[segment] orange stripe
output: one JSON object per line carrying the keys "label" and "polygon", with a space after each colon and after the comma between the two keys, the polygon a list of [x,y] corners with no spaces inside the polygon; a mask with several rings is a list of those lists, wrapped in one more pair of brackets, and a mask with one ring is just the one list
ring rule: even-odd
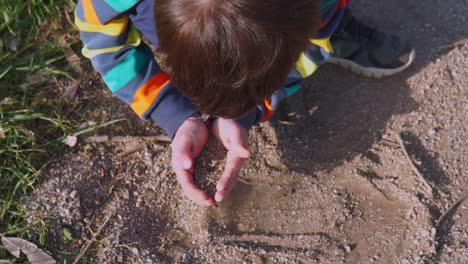
{"label": "orange stripe", "polygon": [[274,112],[273,108],[269,99],[265,99],[264,101],[265,111],[264,117],[262,118],[261,122],[265,122],[266,121],[272,116]]}
{"label": "orange stripe", "polygon": [[135,94],[131,107],[139,116],[142,116],[148,109],[152,104],[157,97],[159,93],[170,81],[170,76],[164,72],[160,72],[154,76],[147,82],[140,87]]}
{"label": "orange stripe", "polygon": [[[345,7],[350,1],[351,0],[340,0],[340,2],[336,10],[336,11]],[[321,29],[328,25],[328,24],[334,16],[332,16],[329,20],[320,24],[319,27]]]}
{"label": "orange stripe", "polygon": [[82,2],[83,4],[85,19],[87,23],[98,25],[102,25],[102,24],[98,17],[94,7],[92,3],[92,0],[83,0]]}
{"label": "orange stripe", "polygon": [[340,9],[344,8],[349,2],[351,0],[341,0],[338,7]]}
{"label": "orange stripe", "polygon": [[321,29],[325,27],[330,21],[333,17],[332,16],[329,20],[319,25],[319,29]]}

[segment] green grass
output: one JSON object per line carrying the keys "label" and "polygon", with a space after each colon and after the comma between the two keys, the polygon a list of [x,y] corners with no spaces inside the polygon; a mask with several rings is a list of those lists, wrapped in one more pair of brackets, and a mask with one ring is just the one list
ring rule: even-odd
{"label": "green grass", "polygon": [[[66,72],[50,68],[51,63],[63,59],[64,55],[60,47],[54,43],[49,41],[50,34],[63,28],[63,24],[66,19],[59,19],[59,14],[66,14],[65,10],[71,11],[74,5],[74,1],[68,0],[50,0],[46,1],[34,0],[21,0],[17,1],[13,0],[0,0],[0,82],[5,87],[14,87],[24,81],[25,77],[35,72],[42,71],[48,72],[53,75],[64,75]],[[72,29],[72,24],[68,26]]]}
{"label": "green grass", "polygon": [[[32,230],[38,235],[40,244],[44,244],[47,230],[44,223],[35,227],[26,226],[23,220],[23,216],[26,210],[22,204],[23,201],[34,188],[39,180],[41,170],[47,162],[47,159],[52,151],[60,146],[62,140],[70,129],[60,118],[52,117],[34,111],[29,109],[17,109],[18,102],[14,99],[3,99],[0,103],[0,234],[7,236],[17,236],[24,237]],[[0,258],[5,258],[5,252],[0,251]],[[56,138],[50,138],[51,135]]]}
{"label": "green grass", "polygon": [[[74,7],[74,1],[68,0],[51,0],[47,1],[33,0],[0,0],[0,234],[7,236],[25,237],[30,234],[37,238],[34,242],[40,245],[45,245],[48,228],[45,220],[35,227],[27,226],[23,218],[25,214],[24,201],[41,180],[41,172],[51,156],[59,149],[65,149],[62,141],[65,136],[71,133],[70,123],[62,119],[59,113],[51,106],[34,97],[36,87],[31,87],[29,78],[40,72],[48,80],[59,78],[74,79],[68,72],[64,53],[61,47],[54,42],[54,34],[75,32],[65,14],[70,14]],[[2,246],[0,246],[0,260],[9,257]]]}
{"label": "green grass", "polygon": [[[43,114],[26,109],[19,110],[15,108],[17,101],[10,99],[4,99],[0,104],[0,176],[0,223],[2,223],[0,230],[5,235],[9,235],[12,233],[22,233],[24,228],[18,228],[17,223],[22,218],[18,217],[22,210],[18,204],[28,193],[34,186],[44,164],[43,158],[47,155],[46,149],[51,148],[60,143],[69,127],[57,118],[52,118]],[[55,140],[44,137],[44,135],[60,135]]]}
{"label": "green grass", "polygon": [[[42,181],[41,173],[50,160],[69,149],[63,142],[67,135],[77,136],[114,123],[123,119],[112,120],[80,131],[72,131],[79,120],[72,121],[64,119],[70,112],[70,103],[63,103],[59,89],[53,86],[52,79],[59,83],[75,83],[73,65],[69,65],[66,57],[74,43],[80,43],[70,18],[74,9],[74,0],[50,0],[46,1],[32,0],[0,0],[0,235],[26,238],[43,248],[54,244],[47,240],[50,226],[54,219],[41,219],[33,226],[28,226],[25,220],[27,209],[24,202],[32,192]],[[21,264],[23,260],[16,260],[0,245],[0,261],[7,259]],[[76,252],[64,252],[54,248],[48,249],[56,254],[63,256],[76,255]],[[66,47],[58,45],[59,38],[65,36]]]}

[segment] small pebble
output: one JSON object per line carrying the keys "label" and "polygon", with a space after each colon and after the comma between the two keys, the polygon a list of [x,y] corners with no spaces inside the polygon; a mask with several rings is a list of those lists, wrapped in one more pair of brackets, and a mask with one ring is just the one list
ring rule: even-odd
{"label": "small pebble", "polygon": [[78,190],[74,190],[69,194],[70,198],[74,199],[76,197],[77,191]]}
{"label": "small pebble", "polygon": [[139,256],[139,252],[137,248],[133,247],[132,249],[131,247],[131,251],[135,256]]}
{"label": "small pebble", "polygon": [[147,160],[151,160],[152,158],[152,154],[150,152],[146,151],[144,153],[144,159]]}
{"label": "small pebble", "polygon": [[349,253],[351,252],[351,247],[349,245],[345,245],[347,246],[344,246],[346,252]]}

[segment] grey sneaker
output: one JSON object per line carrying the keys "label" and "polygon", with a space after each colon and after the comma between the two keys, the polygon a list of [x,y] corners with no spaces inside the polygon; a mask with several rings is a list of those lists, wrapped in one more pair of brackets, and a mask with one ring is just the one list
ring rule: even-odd
{"label": "grey sneaker", "polygon": [[368,26],[364,25],[353,17],[349,9],[346,9],[337,31],[331,36],[331,42],[334,52],[329,62],[337,64],[342,66],[366,77],[381,78],[393,75],[407,69],[413,62],[415,58],[415,51],[409,44],[409,43],[396,35],[380,32]]}

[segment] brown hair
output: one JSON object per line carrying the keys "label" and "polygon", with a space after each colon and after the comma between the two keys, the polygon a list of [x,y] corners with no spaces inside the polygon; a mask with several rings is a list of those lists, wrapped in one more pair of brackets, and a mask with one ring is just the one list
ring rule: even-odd
{"label": "brown hair", "polygon": [[320,19],[319,0],[157,0],[155,10],[156,21],[161,49],[166,55],[166,65],[173,81],[181,91],[195,102],[202,113],[229,118],[237,117],[247,112],[282,87],[299,56],[307,47],[309,38],[316,33]]}

